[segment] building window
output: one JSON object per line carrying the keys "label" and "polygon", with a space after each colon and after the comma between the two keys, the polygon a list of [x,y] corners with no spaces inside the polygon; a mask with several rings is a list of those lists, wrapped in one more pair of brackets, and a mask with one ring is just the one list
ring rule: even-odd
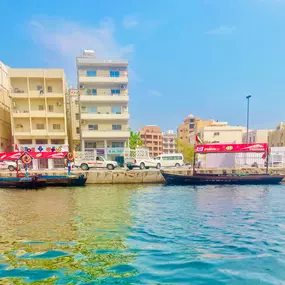
{"label": "building window", "polygon": [[121,108],[119,107],[112,107],[112,114],[121,114]]}
{"label": "building window", "polygon": [[48,86],[47,90],[49,94],[50,93],[54,91],[52,91],[52,86]]}
{"label": "building window", "polygon": [[112,130],[121,130],[122,128],[122,126],[120,125],[112,125]]}
{"label": "building window", "polygon": [[214,132],[214,136],[219,136],[219,132]]}
{"label": "building window", "polygon": [[36,124],[36,129],[41,130],[45,129],[44,128],[44,124]]}
{"label": "building window", "polygon": [[38,105],[38,110],[44,110],[44,106],[42,105]]}
{"label": "building window", "polygon": [[97,95],[97,89],[92,89],[92,95]]}
{"label": "building window", "polygon": [[112,142],[112,148],[123,148],[124,146],[124,142]]}
{"label": "building window", "polygon": [[64,168],[65,166],[65,159],[59,158],[55,158],[54,160],[53,158],[54,164],[54,168]]}
{"label": "building window", "polygon": [[191,129],[195,128],[195,124],[191,124],[189,125],[190,129]]}
{"label": "building window", "polygon": [[41,91],[43,88],[41,85],[37,85],[37,91]]}
{"label": "building window", "polygon": [[75,114],[76,120],[79,120],[79,113],[77,113]]}
{"label": "building window", "polygon": [[80,128],[78,127],[76,127],[76,133],[79,134],[80,132]]}
{"label": "building window", "polygon": [[190,123],[196,122],[195,121],[195,119],[190,119]]}
{"label": "building window", "polygon": [[118,71],[110,71],[110,77],[119,77],[120,76],[120,72]]}
{"label": "building window", "polygon": [[111,89],[111,95],[115,95],[120,94],[120,89]]}
{"label": "building window", "polygon": [[88,109],[88,113],[96,113],[97,112],[97,108],[95,107],[89,107]]}
{"label": "building window", "polygon": [[87,71],[87,73],[86,73],[88,77],[96,77],[96,71]]}
{"label": "building window", "polygon": [[145,135],[141,135],[141,138],[145,138]]}
{"label": "building window", "polygon": [[54,106],[53,105],[49,105],[48,108],[49,112],[53,112],[54,110]]}
{"label": "building window", "polygon": [[60,130],[61,129],[61,125],[59,124],[53,124],[53,130]]}
{"label": "building window", "polygon": [[85,142],[85,148],[96,148],[96,142]]}
{"label": "building window", "polygon": [[88,126],[88,130],[91,131],[98,130],[98,125],[90,124]]}

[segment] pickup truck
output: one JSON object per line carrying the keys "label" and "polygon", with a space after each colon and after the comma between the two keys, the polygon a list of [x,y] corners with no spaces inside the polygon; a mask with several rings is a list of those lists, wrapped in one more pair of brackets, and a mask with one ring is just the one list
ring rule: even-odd
{"label": "pickup truck", "polygon": [[161,168],[161,164],[159,162],[152,158],[139,158],[135,159],[129,158],[125,160],[125,163],[130,170],[131,170],[134,168],[146,169],[151,168],[155,168],[159,169]]}
{"label": "pickup truck", "polygon": [[112,170],[118,167],[118,163],[115,161],[110,161],[101,156],[98,156],[94,159],[96,160],[81,160],[75,159],[75,161],[73,167],[79,167],[83,170],[88,170],[91,168],[107,168],[108,170]]}
{"label": "pickup truck", "polygon": [[[8,169],[10,171],[15,171],[17,167],[17,165],[16,161],[0,161],[0,167],[1,171],[3,169]],[[18,164],[19,171],[22,167],[22,165],[20,161]]]}

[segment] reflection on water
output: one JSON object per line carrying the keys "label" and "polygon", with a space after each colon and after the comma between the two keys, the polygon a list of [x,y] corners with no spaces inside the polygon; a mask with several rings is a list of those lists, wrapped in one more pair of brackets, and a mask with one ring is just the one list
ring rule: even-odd
{"label": "reflection on water", "polygon": [[184,284],[281,284],[285,278],[285,211],[284,207],[285,195],[285,186],[218,186],[196,187],[113,185],[93,186],[75,189],[58,188],[35,191],[9,190],[0,190],[0,284]]}

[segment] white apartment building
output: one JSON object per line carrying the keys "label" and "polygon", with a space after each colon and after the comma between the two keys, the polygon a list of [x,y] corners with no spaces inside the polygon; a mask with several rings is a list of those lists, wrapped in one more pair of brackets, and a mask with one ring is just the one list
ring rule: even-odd
{"label": "white apartment building", "polygon": [[196,138],[196,133],[202,141],[210,143],[242,143],[243,138],[243,134],[246,132],[246,128],[241,126],[229,126],[227,122],[219,122],[213,121],[210,125],[202,127],[197,130],[197,133],[193,132],[193,134],[190,134],[189,143],[191,144],[195,144]]}
{"label": "white apartment building", "polygon": [[268,139],[268,134],[273,130],[249,130],[248,135],[248,142],[247,141],[247,135],[246,131],[243,135],[243,143],[262,143],[267,143]]}
{"label": "white apartment building", "polygon": [[165,132],[162,137],[163,141],[163,153],[166,154],[176,153],[177,151],[177,146],[176,141],[177,137],[173,130],[169,130]]}
{"label": "white apartment building", "polygon": [[9,86],[8,68],[0,61],[0,152],[10,151],[12,150],[11,133],[11,126],[10,109]]}
{"label": "white apartment building", "polygon": [[[14,149],[24,150],[29,149],[33,151],[68,151],[68,143],[66,115],[65,94],[65,77],[63,69],[27,69],[9,68],[10,88],[10,94],[12,98],[11,108],[12,128],[12,132],[14,140]],[[40,169],[63,167],[63,160],[36,160],[33,161],[33,169]]]}
{"label": "white apartment building", "polygon": [[117,156],[121,154],[126,143],[130,135],[129,126],[129,119],[128,104],[129,100],[128,91],[128,61],[124,60],[105,60],[97,59],[93,50],[85,50],[82,56],[77,57],[78,87],[80,95],[80,126],[81,150],[96,150],[98,154],[114,159]]}

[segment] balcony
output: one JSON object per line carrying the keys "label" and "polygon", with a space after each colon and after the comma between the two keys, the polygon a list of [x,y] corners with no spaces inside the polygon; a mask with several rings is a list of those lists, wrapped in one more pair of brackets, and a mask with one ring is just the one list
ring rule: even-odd
{"label": "balcony", "polygon": [[111,77],[108,75],[90,76],[83,75],[79,75],[79,82],[84,84],[85,83],[102,83],[126,84],[128,83],[128,76],[124,76],[122,75],[118,77]]}
{"label": "balcony", "polygon": [[85,138],[98,138],[102,139],[121,138],[128,138],[130,135],[130,131],[128,130],[88,130],[83,130],[82,133],[82,137]]}
{"label": "balcony", "polygon": [[47,98],[63,98],[64,97],[64,93],[60,93],[50,92],[46,92],[45,95]]}
{"label": "balcony", "polygon": [[81,115],[81,119],[84,120],[128,120],[129,118],[129,114],[128,112],[124,112],[120,114],[104,113],[86,113],[82,112]]}
{"label": "balcony", "polygon": [[19,137],[22,136],[30,136],[31,134],[30,130],[29,129],[15,128],[14,135]]}
{"label": "balcony", "polygon": [[31,134],[31,135],[38,136],[42,136],[40,135],[44,136],[47,136],[48,134],[47,129],[32,129]]}
{"label": "balcony", "polygon": [[14,110],[13,115],[14,118],[26,118],[30,116],[30,114],[28,110]]}
{"label": "balcony", "polygon": [[25,90],[21,90],[17,89],[16,91],[16,89],[11,92],[11,97],[14,98],[28,98],[28,94]]}
{"label": "balcony", "polygon": [[65,115],[63,109],[62,112],[47,112],[47,117],[50,118],[64,118]]}
{"label": "balcony", "polygon": [[50,129],[52,130],[48,130],[48,133],[49,137],[62,136],[66,136],[66,132],[63,130],[56,130]]}
{"label": "balcony", "polygon": [[80,101],[83,102],[119,102],[117,103],[124,102],[128,102],[129,100],[129,96],[127,95],[111,96],[113,95],[102,95],[98,94],[100,95],[81,95],[80,97]]}
{"label": "balcony", "polygon": [[44,110],[32,110],[31,113],[31,117],[46,117],[46,111]]}

